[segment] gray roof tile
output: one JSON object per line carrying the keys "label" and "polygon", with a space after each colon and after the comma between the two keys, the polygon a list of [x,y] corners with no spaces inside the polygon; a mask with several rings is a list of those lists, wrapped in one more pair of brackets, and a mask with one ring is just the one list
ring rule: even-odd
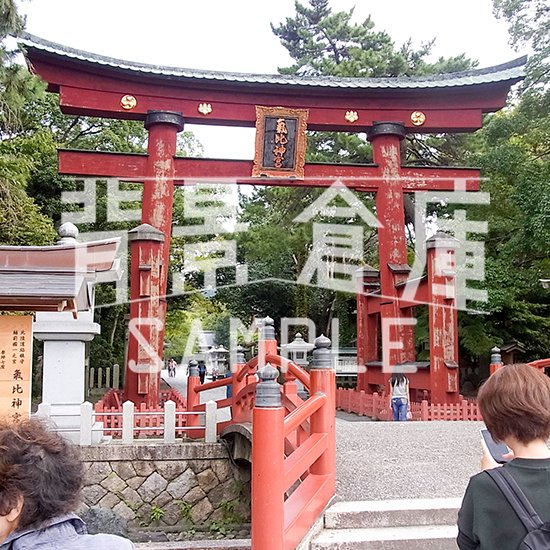
{"label": "gray roof tile", "polygon": [[356,78],[348,77],[279,75],[268,75],[212,71],[150,65],[107,57],[75,49],[45,40],[27,33],[22,33],[18,38],[19,43],[29,49],[33,49],[72,59],[138,74],[165,77],[171,80],[195,80],[237,82],[248,84],[268,84],[294,87],[364,89],[413,89],[442,88],[521,80],[525,76],[524,67],[527,60],[526,56],[497,66],[461,72],[417,77]]}

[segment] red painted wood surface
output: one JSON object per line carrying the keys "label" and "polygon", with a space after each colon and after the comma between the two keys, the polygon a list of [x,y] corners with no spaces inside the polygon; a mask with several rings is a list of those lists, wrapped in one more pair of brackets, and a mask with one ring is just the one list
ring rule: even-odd
{"label": "red painted wood surface", "polygon": [[284,532],[285,519],[284,484],[284,432],[283,425],[285,410],[281,407],[271,409],[255,407],[253,413],[253,421],[252,464],[254,465],[251,476],[252,492],[251,513],[252,517],[251,528],[252,550],[281,550],[285,549]]}
{"label": "red painted wood surface", "polygon": [[[131,72],[123,69],[62,56],[28,47],[27,56],[34,69],[49,85],[49,89],[60,94],[60,106],[65,113],[128,119],[144,119],[148,110],[165,110],[185,113],[187,123],[253,126],[255,122],[255,105],[309,108],[309,129],[361,132],[378,120],[391,120],[402,121],[416,132],[471,131],[481,127],[482,113],[498,110],[504,106],[509,89],[514,80],[478,84],[459,88],[449,86],[401,89],[392,87],[376,89],[331,88],[330,93],[321,88],[295,87],[265,83],[241,83],[237,81],[196,79],[178,80],[152,74]],[[411,113],[417,109],[426,113],[426,121],[423,126],[415,127],[410,120]],[[129,111],[121,107],[120,98],[129,93],[137,99],[136,107]],[[212,113],[206,117],[198,112],[198,103],[211,103]],[[345,114],[350,109],[356,110],[360,118],[354,123],[346,121]]]}
{"label": "red painted wood surface", "polygon": [[[426,286],[428,295],[429,334],[430,356],[430,387],[432,403],[456,403],[459,398],[458,337],[458,325],[456,303],[456,286],[455,275],[445,275],[445,272],[456,272],[455,249],[447,247],[435,246],[427,250],[428,277]],[[448,366],[456,364],[456,368]]]}
{"label": "red painted wood surface", "polygon": [[[265,408],[255,406],[253,411],[252,476],[252,550],[294,550],[334,495],[336,466],[335,433],[335,421],[336,387],[334,369],[312,369],[310,376],[311,382],[310,393],[314,396],[299,405],[285,417],[285,407]],[[302,429],[309,419],[309,433],[301,433],[300,437],[292,437],[293,433]],[[297,481],[301,482],[285,500],[285,494]],[[297,442],[294,446],[284,445],[285,439]]]}
{"label": "red painted wood surface", "polygon": [[160,292],[163,258],[163,243],[157,240],[134,240],[130,245],[131,256],[130,285],[130,329],[128,339],[128,357],[125,370],[124,400],[129,400],[138,405],[145,403],[150,408],[159,407],[160,390],[161,348],[160,344],[163,314]]}
{"label": "red painted wood surface", "polygon": [[[175,185],[183,185],[186,180],[204,180],[238,184],[327,187],[333,185],[337,179],[350,188],[366,192],[375,192],[383,183],[379,168],[371,165],[321,164],[305,164],[305,180],[264,178],[250,178],[253,161],[238,160],[183,158],[176,158],[174,162],[175,168]],[[97,177],[118,177],[133,181],[142,181],[146,175],[147,155],[68,150],[60,150],[58,154],[59,160],[59,170],[61,174]],[[402,166],[400,172],[403,191],[408,192],[435,190],[455,190],[457,180],[463,180],[467,191],[479,191],[480,174],[478,169],[450,167],[422,167]]]}

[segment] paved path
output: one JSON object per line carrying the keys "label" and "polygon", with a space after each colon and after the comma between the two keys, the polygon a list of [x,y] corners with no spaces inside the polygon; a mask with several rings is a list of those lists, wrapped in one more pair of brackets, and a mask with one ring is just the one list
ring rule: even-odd
{"label": "paved path", "polygon": [[[363,417],[338,411],[336,424],[337,434],[337,488],[335,500],[374,500],[403,498],[462,497],[470,476],[479,471],[481,422],[373,422]],[[187,380],[187,371],[179,366],[175,377],[169,379],[167,371],[162,371],[161,376],[166,383],[186,396]],[[218,388],[201,393],[201,402],[225,397],[225,388]],[[227,407],[218,413],[221,421],[231,418]]]}
{"label": "paved path", "polygon": [[483,424],[479,422],[372,422],[353,415],[339,412],[337,419],[337,483],[336,500],[370,500],[406,498],[462,497],[470,476],[478,472],[481,452],[479,430]]}

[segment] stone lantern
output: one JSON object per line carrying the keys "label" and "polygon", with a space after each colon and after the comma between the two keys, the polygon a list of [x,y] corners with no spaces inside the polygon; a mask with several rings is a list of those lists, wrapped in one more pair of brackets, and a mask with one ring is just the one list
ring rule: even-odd
{"label": "stone lantern", "polygon": [[[309,363],[307,356],[308,352],[312,350],[315,346],[305,341],[304,340],[301,333],[296,333],[293,341],[288,344],[281,345],[281,349],[288,353],[288,358],[299,366],[305,369],[308,367]],[[309,395],[306,389],[300,381],[296,379],[297,393],[303,400],[308,399]]]}
{"label": "stone lantern", "polygon": [[218,347],[214,347],[209,351],[210,355],[210,359],[212,371],[212,375],[213,381],[216,378],[224,376],[227,369],[227,359],[229,354],[229,350],[225,349],[223,345],[219,345]]}
{"label": "stone lantern", "polygon": [[308,366],[307,353],[313,349],[315,345],[304,341],[301,333],[296,333],[293,341],[288,344],[281,345],[281,348],[288,353],[290,361],[291,360],[299,366],[305,368]]}

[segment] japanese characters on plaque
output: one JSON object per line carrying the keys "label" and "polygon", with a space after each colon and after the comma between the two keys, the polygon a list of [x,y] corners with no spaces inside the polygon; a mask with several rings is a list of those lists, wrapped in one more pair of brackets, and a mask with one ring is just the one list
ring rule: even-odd
{"label": "japanese characters on plaque", "polygon": [[256,106],[256,133],[255,156],[252,177],[266,177],[303,178],[304,172],[306,145],[306,136],[308,109],[292,109],[280,107],[268,107]]}
{"label": "japanese characters on plaque", "polygon": [[0,417],[6,417],[15,421],[29,416],[31,403],[31,370],[32,348],[32,315],[6,315],[0,317]]}

